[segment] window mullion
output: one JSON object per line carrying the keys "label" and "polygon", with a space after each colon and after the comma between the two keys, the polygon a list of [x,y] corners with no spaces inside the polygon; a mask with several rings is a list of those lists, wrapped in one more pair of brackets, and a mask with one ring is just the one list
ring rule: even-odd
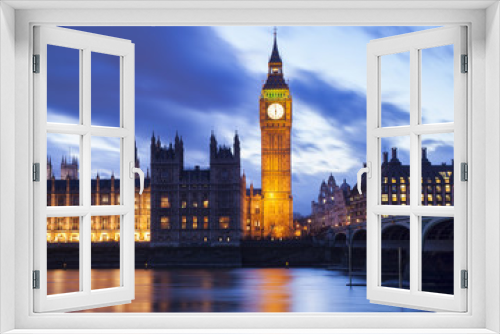
{"label": "window mullion", "polygon": [[420,272],[419,235],[419,217],[415,215],[414,211],[418,207],[420,199],[419,193],[421,188],[420,179],[420,167],[419,160],[420,156],[419,152],[420,148],[419,141],[419,137],[415,132],[418,126],[420,118],[420,69],[419,50],[413,47],[410,51],[410,126],[411,130],[410,135],[410,204],[411,211],[410,216],[410,289],[411,293],[417,292],[419,287]]}
{"label": "window mullion", "polygon": [[[81,256],[80,267],[80,279],[83,285],[83,291],[90,294],[91,288],[91,218],[90,214],[91,198],[91,135],[89,130],[83,136],[82,140],[81,167],[82,169],[80,181],[80,187],[82,194],[82,203],[85,208],[89,208],[89,211],[83,217],[83,223],[80,227],[80,252]],[[91,50],[87,48],[83,50],[82,58],[81,93],[82,108],[81,115],[82,126],[90,129],[91,121]]]}

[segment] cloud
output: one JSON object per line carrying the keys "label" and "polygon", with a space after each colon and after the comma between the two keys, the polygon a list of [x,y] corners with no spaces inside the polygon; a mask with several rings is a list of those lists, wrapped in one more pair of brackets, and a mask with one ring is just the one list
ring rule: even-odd
{"label": "cloud", "polygon": [[[214,131],[220,144],[232,146],[235,130],[239,133],[242,150],[242,168],[246,172],[248,182],[260,188],[260,131],[258,113],[258,102],[262,85],[267,75],[267,64],[272,46],[272,27],[222,26],[218,27],[74,27],[70,28],[131,40],[135,44],[136,56],[136,141],[142,169],[149,167],[150,141],[152,130],[166,144],[173,140],[177,130],[185,142],[185,161],[187,166],[209,166],[209,134]],[[294,208],[304,214],[310,213],[310,201],[316,199],[321,181],[333,173],[339,184],[345,178],[353,186],[356,173],[366,158],[366,45],[370,40],[424,29],[428,27],[294,27],[278,27],[278,45],[284,64],[285,77],[289,82],[293,97],[292,160]],[[55,73],[49,79],[49,87],[58,94],[50,96],[48,104],[51,121],[62,122],[75,122],[78,117],[78,63],[73,53],[60,51],[48,59]],[[423,63],[430,74],[423,77],[431,88],[423,91],[423,113],[426,121],[443,121],[454,107],[449,102],[451,76],[444,69],[450,58],[450,49],[445,47],[424,53]],[[383,85],[383,125],[408,124],[408,79],[401,75],[409,66],[404,56],[396,56],[385,68],[388,75]],[[93,67],[100,79],[93,81],[93,122],[105,125],[116,125],[116,63],[111,56],[94,55]],[[116,151],[116,145],[104,139],[95,142],[92,170],[107,174],[116,169],[116,160],[109,154]],[[409,147],[402,138],[384,139],[383,149],[397,146],[402,160],[407,159]],[[452,156],[446,145],[429,143],[429,154],[441,154],[442,159]],[[68,151],[66,141],[57,141],[50,152],[55,160]]]}

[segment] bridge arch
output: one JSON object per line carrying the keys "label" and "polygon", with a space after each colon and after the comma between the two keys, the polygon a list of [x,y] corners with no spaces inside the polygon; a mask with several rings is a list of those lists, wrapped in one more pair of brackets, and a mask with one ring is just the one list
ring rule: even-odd
{"label": "bridge arch", "polygon": [[334,237],[334,241],[333,246],[336,247],[346,247],[347,245],[347,237],[345,233],[339,232],[341,233],[336,233]]}

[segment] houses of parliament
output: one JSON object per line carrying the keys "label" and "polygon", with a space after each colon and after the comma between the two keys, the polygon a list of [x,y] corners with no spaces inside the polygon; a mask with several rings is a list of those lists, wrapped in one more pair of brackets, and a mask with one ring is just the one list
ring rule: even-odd
{"label": "houses of parliament", "polygon": [[[252,183],[247,190],[245,173],[241,174],[240,142],[239,135],[235,134],[232,147],[220,146],[213,132],[209,138],[210,168],[185,169],[184,164],[184,141],[177,133],[172,143],[166,145],[153,133],[150,144],[150,163],[142,196],[138,194],[138,179],[136,183],[135,206],[135,242],[149,242],[153,245],[177,246],[188,245],[225,246],[238,246],[243,238],[279,240],[294,237],[291,167],[292,98],[288,85],[283,76],[283,65],[278,49],[275,31],[273,48],[268,64],[267,79],[260,94],[258,114],[261,131],[261,189],[254,188]],[[60,178],[56,178],[53,172],[52,160],[48,157],[47,170],[47,206],[78,205],[79,199],[78,159],[62,157]],[[79,218],[47,218],[47,243],[79,242]],[[102,179],[98,174],[91,182],[92,205],[113,205],[120,203],[120,182],[113,175],[108,179]],[[92,242],[120,241],[120,224],[118,216],[92,217]],[[136,167],[140,166],[136,148]]]}

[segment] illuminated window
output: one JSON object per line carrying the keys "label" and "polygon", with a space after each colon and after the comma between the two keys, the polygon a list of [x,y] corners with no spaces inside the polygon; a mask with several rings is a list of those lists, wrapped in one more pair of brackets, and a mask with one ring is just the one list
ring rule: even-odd
{"label": "illuminated window", "polygon": [[226,216],[221,216],[223,217],[219,217],[219,229],[227,229],[229,228],[230,218]]}
{"label": "illuminated window", "polygon": [[193,217],[193,229],[197,229],[198,227],[198,217],[194,216]]}
{"label": "illuminated window", "polygon": [[246,229],[248,232],[251,228],[251,226],[247,225],[246,228]]}
{"label": "illuminated window", "polygon": [[436,196],[436,200],[439,202],[443,201],[442,200],[442,196],[439,194],[437,195]]}
{"label": "illuminated window", "polygon": [[203,227],[204,229],[208,229],[209,221],[208,216],[204,216],[203,221]]}
{"label": "illuminated window", "polygon": [[391,182],[393,183],[397,183],[397,181],[395,177],[392,177]]}
{"label": "illuminated window", "polygon": [[405,181],[404,177],[400,177],[400,183],[405,183]]}
{"label": "illuminated window", "polygon": [[435,177],[435,182],[437,183],[441,183],[441,179],[439,177]]}
{"label": "illuminated window", "polygon": [[402,192],[406,192],[406,184],[405,186],[404,184],[400,186],[401,193]]}
{"label": "illuminated window", "polygon": [[182,225],[181,226],[182,229],[186,229],[187,221],[187,220],[186,216],[182,216],[181,221]]}
{"label": "illuminated window", "polygon": [[101,196],[101,200],[102,204],[108,204],[109,202],[109,194],[104,194],[102,195]]}
{"label": "illuminated window", "polygon": [[170,201],[168,196],[164,194],[162,195],[161,196],[161,208],[170,208]]}
{"label": "illuminated window", "polygon": [[205,235],[204,240],[205,243],[206,241],[207,243],[208,239]]}
{"label": "illuminated window", "polygon": [[171,229],[170,221],[169,217],[163,216],[160,218],[161,228],[162,229]]}
{"label": "illuminated window", "polygon": [[195,200],[192,204],[193,207],[196,208],[198,207],[198,204]]}
{"label": "illuminated window", "polygon": [[383,202],[387,202],[388,200],[388,195],[386,194],[382,194],[382,200]]}
{"label": "illuminated window", "polygon": [[383,178],[383,183],[388,183],[388,178],[386,177]]}
{"label": "illuminated window", "polygon": [[445,187],[445,191],[446,193],[450,193],[451,192],[451,188],[449,184],[446,184]]}
{"label": "illuminated window", "polygon": [[447,194],[446,196],[445,194],[445,198],[446,202],[450,202],[451,200],[451,196]]}
{"label": "illuminated window", "polygon": [[427,186],[427,190],[428,192],[432,192],[433,190],[432,186]]}
{"label": "illuminated window", "polygon": [[222,242],[223,240],[224,239],[220,236],[218,239],[219,242]]}
{"label": "illuminated window", "polygon": [[397,202],[397,194],[392,194],[392,202]]}
{"label": "illuminated window", "polygon": [[204,200],[203,202],[203,206],[204,208],[208,208],[209,206],[209,201],[208,200]]}
{"label": "illuminated window", "polygon": [[432,202],[433,200],[433,195],[432,194],[428,194],[427,197],[428,202]]}
{"label": "illuminated window", "polygon": [[230,237],[227,237],[226,240],[228,242],[230,242]]}
{"label": "illuminated window", "polygon": [[254,220],[254,226],[259,227],[260,225],[260,221],[256,220],[255,222]]}
{"label": "illuminated window", "polygon": [[181,207],[184,208],[188,207],[187,206],[187,202],[186,201],[182,201],[181,203]]}
{"label": "illuminated window", "polygon": [[437,185],[436,188],[436,192],[440,193],[442,191],[442,187],[439,185]]}
{"label": "illuminated window", "polygon": [[407,198],[406,194],[402,194],[401,197],[401,201],[406,202],[406,198]]}

